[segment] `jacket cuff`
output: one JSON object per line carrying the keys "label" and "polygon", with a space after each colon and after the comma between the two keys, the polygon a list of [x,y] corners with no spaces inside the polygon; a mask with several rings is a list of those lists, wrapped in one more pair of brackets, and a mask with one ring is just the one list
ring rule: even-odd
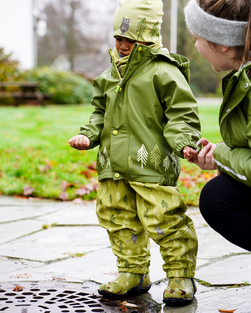
{"label": "jacket cuff", "polygon": [[177,146],[176,151],[175,151],[178,156],[182,158],[184,158],[182,152],[183,149],[187,146],[188,146],[194,149],[199,153],[201,150],[202,149],[201,140],[199,139],[196,143],[194,142],[188,141],[190,140],[184,141],[184,142]]}
{"label": "jacket cuff", "polygon": [[92,149],[98,145],[99,145],[99,138],[98,138],[91,133],[91,131],[87,130],[83,130],[79,132],[79,135],[84,135],[89,138],[90,142],[90,146],[86,150]]}

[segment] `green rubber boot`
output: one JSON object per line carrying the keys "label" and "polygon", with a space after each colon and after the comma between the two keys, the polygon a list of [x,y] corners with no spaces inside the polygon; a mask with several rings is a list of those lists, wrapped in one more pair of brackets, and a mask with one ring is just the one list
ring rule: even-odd
{"label": "green rubber boot", "polygon": [[193,299],[197,289],[195,282],[193,278],[170,278],[169,281],[168,285],[163,294],[163,302],[169,305],[185,305],[190,304]]}
{"label": "green rubber boot", "polygon": [[151,284],[149,274],[144,275],[140,274],[127,273],[123,272],[118,275],[116,279],[111,282],[105,283],[101,285],[98,291],[100,295],[102,295],[106,297],[115,299],[138,295],[144,293],[145,293],[151,288]]}

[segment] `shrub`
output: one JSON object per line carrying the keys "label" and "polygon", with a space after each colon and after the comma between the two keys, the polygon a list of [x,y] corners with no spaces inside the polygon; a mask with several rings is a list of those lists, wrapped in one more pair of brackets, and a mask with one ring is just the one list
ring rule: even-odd
{"label": "shrub", "polygon": [[14,81],[19,79],[19,77],[20,73],[18,68],[19,64],[18,61],[14,60],[11,59],[11,54],[12,53],[8,54],[5,53],[3,48],[0,48],[0,81]]}
{"label": "shrub", "polygon": [[86,103],[90,103],[92,96],[92,86],[90,82],[86,79],[79,75],[72,72],[61,71],[45,67],[43,68],[35,68],[30,70],[23,73],[23,77],[25,80],[38,82],[40,85],[39,90],[43,92],[52,94],[52,102],[56,104],[71,104]]}

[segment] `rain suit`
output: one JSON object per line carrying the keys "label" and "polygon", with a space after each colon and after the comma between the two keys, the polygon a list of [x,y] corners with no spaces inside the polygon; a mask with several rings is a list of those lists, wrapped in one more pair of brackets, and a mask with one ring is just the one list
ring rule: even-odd
{"label": "rain suit", "polygon": [[112,66],[100,75],[94,82],[92,105],[96,106],[88,124],[81,126],[80,134],[86,135],[90,140],[90,149],[99,145],[99,150],[97,158],[97,167],[100,183],[97,198],[97,214],[101,226],[107,229],[113,251],[117,258],[117,265],[120,272],[126,272],[144,274],[149,272],[150,258],[150,248],[149,237],[159,244],[164,263],[163,268],[166,272],[168,277],[193,277],[196,264],[197,244],[197,239],[192,220],[184,214],[186,207],[180,196],[176,185],[180,172],[180,164],[179,157],[182,157],[182,149],[187,145],[199,150],[200,128],[197,105],[188,83],[189,77],[189,62],[185,57],[177,55],[170,55],[166,49],[154,50],[148,47],[136,43],[132,50],[122,79],[111,54]]}

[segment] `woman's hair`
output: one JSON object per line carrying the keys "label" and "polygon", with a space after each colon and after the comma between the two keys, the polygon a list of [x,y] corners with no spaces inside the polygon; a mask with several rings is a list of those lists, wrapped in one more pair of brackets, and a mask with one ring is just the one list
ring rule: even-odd
{"label": "woman's hair", "polygon": [[197,0],[200,7],[206,12],[220,18],[237,21],[248,22],[245,31],[245,47],[241,46],[236,47],[236,53],[235,60],[242,60],[244,64],[249,60],[251,60],[250,52],[251,50],[251,0]]}

